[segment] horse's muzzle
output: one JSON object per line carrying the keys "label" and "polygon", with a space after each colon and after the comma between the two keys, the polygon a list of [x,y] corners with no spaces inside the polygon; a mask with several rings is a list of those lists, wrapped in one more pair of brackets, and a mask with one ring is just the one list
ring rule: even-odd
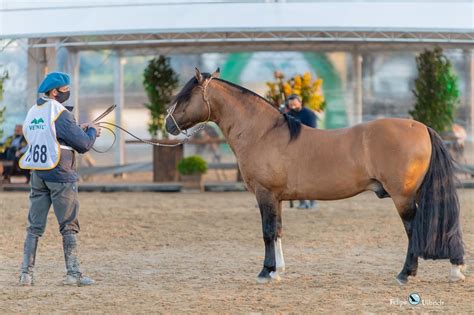
{"label": "horse's muzzle", "polygon": [[168,117],[165,122],[165,128],[167,132],[175,136],[179,135],[180,132],[178,128],[174,122],[173,121],[173,120]]}

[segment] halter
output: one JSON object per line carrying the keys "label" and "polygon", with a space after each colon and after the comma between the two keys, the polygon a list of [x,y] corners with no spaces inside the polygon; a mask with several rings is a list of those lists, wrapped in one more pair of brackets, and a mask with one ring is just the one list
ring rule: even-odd
{"label": "halter", "polygon": [[182,130],[173,115],[177,105],[177,102],[167,110],[167,115],[165,121],[169,116],[173,122],[181,135],[182,133],[185,137],[185,141],[183,143],[187,141],[194,135],[203,129],[210,120],[211,116],[211,106],[208,97],[207,92],[207,88],[213,77],[211,77],[202,85],[197,85],[202,91],[203,99],[208,108],[208,116],[206,120],[196,124],[200,125],[191,133],[189,135],[187,130]]}

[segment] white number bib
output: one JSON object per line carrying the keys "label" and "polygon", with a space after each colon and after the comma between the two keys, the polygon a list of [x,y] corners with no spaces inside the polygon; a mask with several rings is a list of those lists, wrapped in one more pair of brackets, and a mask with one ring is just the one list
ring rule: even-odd
{"label": "white number bib", "polygon": [[49,170],[54,168],[59,164],[61,148],[56,136],[55,121],[64,110],[66,110],[64,106],[55,100],[49,100],[41,105],[34,105],[29,111],[23,125],[23,132],[28,144],[27,152],[20,158],[19,165],[22,169],[43,170]]}

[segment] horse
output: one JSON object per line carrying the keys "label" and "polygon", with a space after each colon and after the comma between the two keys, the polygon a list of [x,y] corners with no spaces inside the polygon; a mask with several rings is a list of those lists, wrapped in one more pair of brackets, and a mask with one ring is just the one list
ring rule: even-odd
{"label": "horse", "polygon": [[177,135],[196,125],[213,121],[219,126],[237,159],[238,166],[247,189],[255,194],[260,211],[265,251],[263,267],[257,278],[258,284],[281,280],[279,273],[285,269],[282,247],[282,200],[336,200],[351,197],[365,191],[373,191],[380,198],[390,197],[393,201],[404,226],[408,239],[407,253],[404,265],[396,280],[400,285],[407,284],[409,276],[416,276],[419,257],[426,259],[449,259],[451,264],[449,281],[464,280],[464,247],[459,219],[460,206],[456,190],[452,160],[440,137],[435,131],[421,123],[410,119],[386,118],[363,123],[347,128],[324,130],[310,128],[289,116],[280,112],[261,96],[243,87],[219,78],[219,68],[213,74],[201,73],[197,68],[195,73],[173,100],[165,120],[165,127],[168,133]]}

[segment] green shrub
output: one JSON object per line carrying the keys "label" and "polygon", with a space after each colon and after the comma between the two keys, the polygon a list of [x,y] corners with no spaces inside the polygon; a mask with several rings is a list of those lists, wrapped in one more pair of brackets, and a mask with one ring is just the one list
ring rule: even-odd
{"label": "green shrub", "polygon": [[453,71],[450,61],[443,54],[441,47],[437,47],[433,50],[426,50],[416,58],[418,73],[418,77],[415,81],[415,87],[413,91],[416,101],[414,108],[410,113],[414,119],[423,123],[440,133],[451,130],[454,119],[455,106],[459,103],[459,90],[456,76]]}
{"label": "green shrub", "polygon": [[207,165],[206,161],[199,156],[190,156],[186,158],[184,158],[178,163],[177,168],[180,174],[183,175],[196,175],[205,173],[207,170]]}

